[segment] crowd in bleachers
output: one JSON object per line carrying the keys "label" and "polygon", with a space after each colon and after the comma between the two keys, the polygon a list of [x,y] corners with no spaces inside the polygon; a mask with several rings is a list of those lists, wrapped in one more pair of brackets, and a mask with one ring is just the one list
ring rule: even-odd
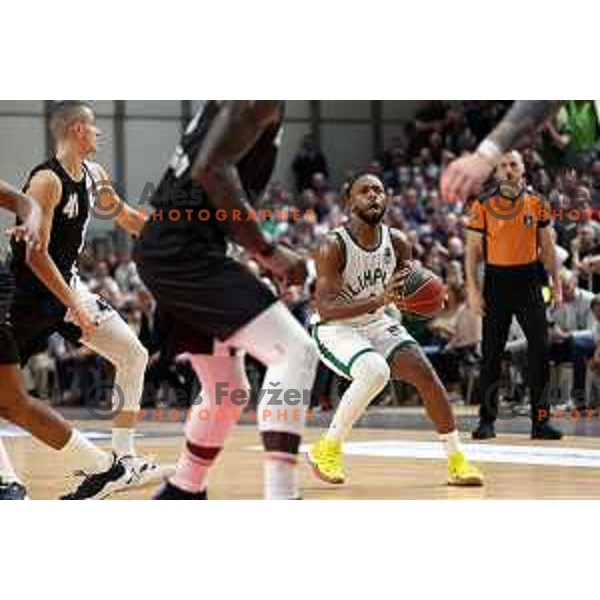
{"label": "crowd in bleachers", "polygon": [[[445,165],[464,152],[472,151],[508,109],[510,102],[487,101],[426,102],[399,137],[399,141],[366,165],[355,165],[355,170],[366,170],[382,177],[390,201],[386,222],[405,231],[412,243],[415,259],[444,279],[448,287],[448,301],[443,312],[430,322],[405,319],[405,324],[424,348],[456,396],[472,400],[472,376],[481,335],[481,324],[466,306],[464,267],[464,237],[468,206],[440,198],[438,182]],[[596,296],[600,291],[600,155],[595,104],[590,101],[568,102],[538,134],[526,141],[523,152],[529,187],[547,197],[553,209],[557,249],[564,268],[565,305],[556,313],[550,313],[552,358],[556,363],[571,363],[578,384],[600,366],[600,355],[594,354],[600,333],[600,302]],[[259,207],[273,210],[273,217],[260,222],[264,232],[272,239],[310,253],[328,231],[344,223],[346,217],[340,188],[331,182],[327,158],[310,136],[306,136],[291,166],[295,188],[272,181]],[[138,277],[135,265],[127,251],[98,262],[89,249],[80,262],[81,277],[125,315],[151,353],[147,402],[169,401],[160,383],[167,381],[167,389],[180,388],[189,393],[192,378],[184,365],[164,364],[154,325],[154,303]],[[107,376],[110,370],[100,360],[53,337],[48,353],[33,360],[34,380],[38,393],[49,395],[47,378],[39,373],[54,372],[55,389],[62,400],[77,401],[93,381]],[[301,322],[308,326],[311,315],[310,287],[283,288],[240,250],[238,256],[281,297]],[[525,372],[522,333],[515,327],[508,347],[516,374]],[[332,383],[330,374],[320,372],[315,392],[316,401],[326,407]],[[275,219],[275,209],[298,208],[302,218]],[[392,403],[399,398],[393,395],[383,400]],[[410,393],[400,397],[410,399]]]}

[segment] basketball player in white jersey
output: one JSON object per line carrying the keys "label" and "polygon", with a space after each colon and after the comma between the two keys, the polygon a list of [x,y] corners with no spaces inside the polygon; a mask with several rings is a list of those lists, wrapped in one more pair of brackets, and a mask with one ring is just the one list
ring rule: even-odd
{"label": "basketball player in white jersey", "polygon": [[[88,160],[96,152],[98,131],[91,106],[82,101],[63,101],[54,106],[50,124],[56,147],[55,156],[32,170],[25,191],[38,202],[42,212],[40,240],[44,252],[44,261],[35,254],[26,254],[21,246],[15,245],[11,267],[16,283],[15,299],[11,310],[13,330],[22,364],[33,354],[43,348],[52,333],[57,332],[70,341],[83,344],[110,362],[115,367],[115,382],[112,398],[116,415],[113,420],[112,441],[115,455],[125,461],[135,475],[126,482],[128,486],[143,485],[160,478],[159,467],[152,461],[136,455],[134,437],[148,354],[129,326],[107,302],[90,292],[77,275],[76,262],[83,248],[91,211],[103,218],[114,217],[117,224],[136,237],[145,223],[142,216],[119,200],[103,167]],[[72,314],[39,283],[51,277],[70,287],[95,324],[86,335],[73,322]],[[69,495],[69,499],[85,499],[96,486],[86,477],[76,493]]]}
{"label": "basketball player in white jersey", "polygon": [[448,462],[448,485],[483,485],[483,479],[479,470],[468,462],[461,448],[458,433],[445,389],[431,365],[415,341],[398,320],[386,315],[385,308],[393,303],[395,295],[400,288],[411,257],[411,246],[404,234],[382,224],[386,209],[386,196],[382,182],[375,175],[365,174],[351,179],[346,191],[350,219],[347,225],[333,231],[318,249],[316,260],[317,278],[316,301],[321,322],[315,327],[315,336],[323,362],[339,375],[350,380],[351,384],[341,399],[328,431],[309,450],[308,459],[318,477],[329,483],[342,484],[345,479],[342,457],[342,443],[348,436],[354,423],[391,379],[398,379],[414,385],[423,400],[428,415],[434,423],[447,452]]}

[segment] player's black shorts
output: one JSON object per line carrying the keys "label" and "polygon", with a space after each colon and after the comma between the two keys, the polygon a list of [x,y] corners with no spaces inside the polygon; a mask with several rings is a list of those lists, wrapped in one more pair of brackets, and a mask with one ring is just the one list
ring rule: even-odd
{"label": "player's black shorts", "polygon": [[5,268],[4,264],[0,260],[0,365],[13,365],[19,363],[19,356],[16,343],[13,334],[10,313],[14,289],[14,283],[10,272]]}
{"label": "player's black shorts", "polygon": [[200,244],[193,228],[186,224],[156,221],[147,224],[136,246],[135,257],[140,275],[158,303],[158,316],[166,346],[171,353],[212,354],[215,339],[224,341],[254,319],[277,301],[275,295],[243,265],[225,255],[222,249]]}
{"label": "player's black shorts", "polygon": [[81,336],[81,329],[74,324],[65,322],[66,309],[50,292],[36,293],[26,290],[17,288],[12,305],[11,314],[12,332],[17,345],[19,355],[22,365],[26,364],[32,356],[46,350],[49,337],[54,333],[59,333],[63,338],[76,345]]}

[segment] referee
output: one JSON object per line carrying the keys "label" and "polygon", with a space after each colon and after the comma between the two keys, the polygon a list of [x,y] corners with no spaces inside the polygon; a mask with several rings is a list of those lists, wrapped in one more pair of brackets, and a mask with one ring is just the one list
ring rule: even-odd
{"label": "referee", "polygon": [[[551,234],[549,209],[538,196],[530,194],[525,190],[524,167],[521,155],[515,150],[504,153],[495,173],[496,182],[493,192],[475,201],[471,208],[467,234],[466,265],[468,303],[472,310],[483,317],[482,348],[483,359],[480,382],[481,401],[479,426],[473,432],[473,438],[481,440],[495,437],[495,422],[498,412],[497,390],[500,385],[500,365],[512,319],[516,317],[524,332],[528,343],[529,386],[531,402],[532,439],[559,440],[563,434],[548,423],[550,416],[547,388],[549,378],[548,355],[548,328],[542,290],[543,269],[540,258],[552,279],[553,303],[558,304],[562,302],[558,263]],[[482,260],[485,264],[483,294],[478,283],[478,265]]]}

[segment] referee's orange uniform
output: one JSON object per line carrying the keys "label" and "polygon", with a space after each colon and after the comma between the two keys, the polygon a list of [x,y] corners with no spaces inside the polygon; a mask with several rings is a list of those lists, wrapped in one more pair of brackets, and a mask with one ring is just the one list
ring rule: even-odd
{"label": "referee's orange uniform", "polygon": [[497,390],[501,372],[501,359],[504,352],[513,315],[517,318],[527,339],[528,345],[529,386],[531,395],[532,419],[534,427],[544,424],[538,421],[539,409],[544,409],[549,416],[547,386],[549,380],[548,357],[548,328],[542,290],[545,274],[540,258],[538,233],[539,229],[550,225],[550,214],[548,206],[539,196],[523,192],[515,201],[498,195],[475,201],[471,207],[468,228],[483,235],[485,274],[483,293],[486,310],[483,320],[482,343],[483,359],[480,380],[481,401],[480,414],[480,424],[493,424],[498,414]]}
{"label": "referee's orange uniform", "polygon": [[468,229],[484,233],[485,264],[500,267],[519,267],[539,262],[538,228],[550,225],[550,212],[547,204],[538,196],[524,193],[518,200],[511,200],[496,195],[483,201],[479,199],[472,204],[469,220]]}

